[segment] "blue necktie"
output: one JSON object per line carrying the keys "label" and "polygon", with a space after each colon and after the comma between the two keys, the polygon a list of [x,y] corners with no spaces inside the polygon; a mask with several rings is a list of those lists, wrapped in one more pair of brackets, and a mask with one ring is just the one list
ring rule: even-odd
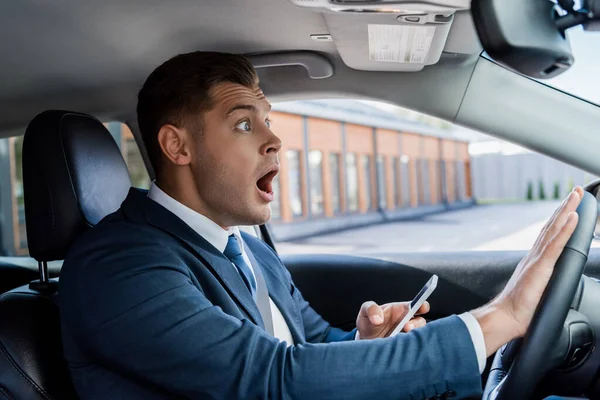
{"label": "blue necktie", "polygon": [[256,294],[257,286],[254,276],[250,268],[244,260],[240,246],[236,237],[232,233],[229,237],[227,245],[223,253],[237,268],[245,283],[251,293],[253,298],[256,298]]}

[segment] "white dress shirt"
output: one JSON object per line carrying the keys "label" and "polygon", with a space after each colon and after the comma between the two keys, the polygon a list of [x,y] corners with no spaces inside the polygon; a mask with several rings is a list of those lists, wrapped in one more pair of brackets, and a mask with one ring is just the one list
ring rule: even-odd
{"label": "white dress shirt", "polygon": [[[153,183],[148,193],[148,197],[164,207],[178,217],[218,250],[223,253],[227,245],[228,239],[231,234],[234,234],[239,242],[244,260],[254,275],[253,267],[246,253],[244,243],[238,227],[233,227],[226,230],[208,218],[202,215],[182,204],[168,195]],[[281,312],[269,296],[273,325],[274,337],[286,342],[288,346],[293,345],[294,343],[290,330]],[[239,272],[239,271],[232,262],[232,268]]]}
{"label": "white dress shirt", "polygon": [[[232,227],[225,230],[213,221],[182,204],[168,195],[153,183],[148,193],[148,197],[164,207],[178,217],[218,250],[224,252],[230,235],[234,234],[238,240],[242,251],[242,256],[254,275],[252,265],[246,253],[244,244],[238,227]],[[466,326],[471,337],[477,356],[480,373],[485,369],[486,361],[486,353],[484,337],[482,330],[478,322],[473,315],[467,312],[460,315],[459,316]],[[294,344],[292,336],[288,326],[281,312],[273,301],[269,297],[273,322],[274,336],[281,341],[285,341],[289,346]],[[237,268],[232,262],[232,268],[239,272]]]}

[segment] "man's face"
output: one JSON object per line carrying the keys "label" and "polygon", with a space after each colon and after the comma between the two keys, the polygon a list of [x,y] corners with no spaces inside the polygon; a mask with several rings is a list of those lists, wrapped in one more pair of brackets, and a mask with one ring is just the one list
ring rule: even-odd
{"label": "man's face", "polygon": [[252,225],[265,223],[270,217],[270,203],[274,198],[271,182],[279,170],[278,156],[282,141],[270,131],[269,113],[272,108],[259,87],[251,88],[231,83],[221,83],[213,88],[211,95],[214,107],[202,115],[202,134],[192,136],[194,143],[194,156],[191,166],[198,195],[213,219],[222,226]]}

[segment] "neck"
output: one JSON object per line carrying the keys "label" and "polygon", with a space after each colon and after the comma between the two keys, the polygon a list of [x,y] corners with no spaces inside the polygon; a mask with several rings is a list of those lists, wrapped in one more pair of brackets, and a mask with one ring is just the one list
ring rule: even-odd
{"label": "neck", "polygon": [[181,184],[177,179],[167,180],[157,178],[155,183],[159,188],[173,199],[198,213],[208,218],[225,230],[229,229],[229,227],[219,221],[201,199],[199,195],[195,189],[195,185],[185,184]]}

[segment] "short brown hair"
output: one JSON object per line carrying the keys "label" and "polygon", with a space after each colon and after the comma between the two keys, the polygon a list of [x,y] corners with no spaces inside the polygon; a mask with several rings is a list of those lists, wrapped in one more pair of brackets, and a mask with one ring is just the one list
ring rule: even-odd
{"label": "short brown hair", "polygon": [[201,113],[210,110],[214,105],[210,95],[211,90],[219,83],[228,82],[239,84],[251,88],[258,85],[258,77],[254,68],[248,59],[242,55],[214,52],[204,52],[199,51],[178,55],[165,62],[153,71],[146,80],[138,95],[137,112],[138,124],[149,159],[156,175],[158,176],[162,154],[158,141],[158,133],[161,127],[168,123],[178,127],[183,127],[197,131],[201,130]]}

